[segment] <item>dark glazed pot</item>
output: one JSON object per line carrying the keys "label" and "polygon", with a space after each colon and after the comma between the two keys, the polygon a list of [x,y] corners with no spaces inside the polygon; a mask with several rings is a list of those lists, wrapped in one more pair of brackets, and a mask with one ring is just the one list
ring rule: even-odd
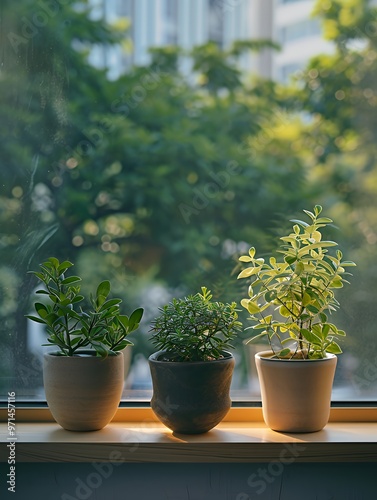
{"label": "dark glazed pot", "polygon": [[153,386],[153,396],[151,402],[152,409],[161,422],[175,432],[188,434],[205,433],[217,425],[225,416],[230,409],[231,403],[229,393],[235,361],[233,356],[229,352],[224,353],[224,358],[218,360],[198,362],[185,362],[161,361],[165,351],[159,351],[149,357],[149,363]]}

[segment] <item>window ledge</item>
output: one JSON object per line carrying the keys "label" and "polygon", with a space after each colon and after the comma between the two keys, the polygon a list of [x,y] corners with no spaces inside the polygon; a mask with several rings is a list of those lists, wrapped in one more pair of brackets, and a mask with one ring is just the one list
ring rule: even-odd
{"label": "window ledge", "polygon": [[[250,409],[236,409],[228,418],[207,434],[193,435],[175,434],[154,419],[151,409],[126,409],[130,418],[121,422],[116,419],[102,430],[94,432],[67,432],[54,422],[16,422],[16,462],[131,462],[135,463],[150,462],[207,462],[216,463],[268,462],[274,460],[285,462],[377,462],[377,421],[334,421],[334,411],[328,425],[320,432],[305,434],[293,434],[273,432],[259,419],[245,421],[247,416],[251,416]],[[1,423],[0,428],[0,461],[5,462],[9,456],[7,445],[10,441],[6,423]],[[338,409],[338,414],[344,413],[345,409]],[[235,421],[236,415],[245,417]]]}

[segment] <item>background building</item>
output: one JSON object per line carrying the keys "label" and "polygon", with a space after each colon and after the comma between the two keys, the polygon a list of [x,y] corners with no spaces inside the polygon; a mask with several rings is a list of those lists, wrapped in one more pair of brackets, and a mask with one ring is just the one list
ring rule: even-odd
{"label": "background building", "polygon": [[272,75],[274,79],[281,81],[286,81],[292,73],[305,66],[309,59],[319,53],[328,53],[333,51],[333,44],[327,41],[322,38],[320,21],[311,15],[316,0],[275,0],[273,11],[273,38],[280,43],[282,48],[281,52],[274,53],[272,59]]}
{"label": "background building", "polygon": [[[286,81],[292,73],[304,66],[313,55],[334,50],[332,44],[322,39],[320,21],[311,16],[315,0],[90,0],[93,7],[93,17],[104,17],[110,22],[115,22],[122,18],[127,18],[130,23],[128,34],[130,40],[129,51],[125,52],[122,48],[106,48],[99,46],[91,54],[91,62],[97,66],[109,68],[109,77],[114,78],[133,64],[140,65],[148,64],[150,56],[147,50],[151,47],[172,45],[178,45],[187,51],[211,39],[223,48],[229,47],[233,41],[249,39],[272,39],[279,42],[282,48],[281,53],[265,49],[259,54],[245,54],[240,61],[242,69],[256,72],[263,77]],[[190,60],[184,59],[181,66],[184,71],[190,72]]]}
{"label": "background building", "polygon": [[[91,62],[98,66],[109,68],[109,75],[114,79],[131,64],[142,65],[149,63],[148,48],[152,47],[176,44],[186,50],[212,39],[225,49],[235,40],[256,39],[273,39],[281,44],[282,50],[278,52],[266,49],[259,54],[247,54],[240,60],[243,70],[255,72],[264,77],[286,82],[292,73],[305,66],[308,60],[315,54],[332,51],[332,44],[322,39],[320,22],[311,15],[316,0],[91,0],[94,17],[104,17],[111,22],[115,22],[121,18],[127,18],[130,22],[129,34],[131,43],[128,53],[119,47],[110,49],[99,46],[91,55]],[[190,65],[188,60],[182,60],[182,70],[190,71]]]}
{"label": "background building", "polygon": [[[131,42],[128,54],[119,47],[111,49],[99,46],[91,53],[90,61],[96,66],[109,68],[109,76],[115,78],[130,65],[143,65],[149,62],[148,48],[157,46],[178,45],[187,51],[212,39],[223,48],[229,47],[233,41],[260,38],[270,38],[273,32],[272,19],[272,7],[275,0],[91,0],[94,18],[104,17],[111,23],[123,18],[128,18],[130,22],[129,35]],[[249,54],[243,56],[240,63],[244,70],[254,70],[266,77],[271,76],[272,62],[270,51],[265,50],[261,55]],[[184,60],[182,69],[189,71],[190,65],[188,60]]]}

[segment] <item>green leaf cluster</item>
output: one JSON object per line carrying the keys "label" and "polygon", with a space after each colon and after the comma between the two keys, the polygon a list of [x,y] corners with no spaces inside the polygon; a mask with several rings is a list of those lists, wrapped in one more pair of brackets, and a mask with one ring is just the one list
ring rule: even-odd
{"label": "green leaf cluster", "polygon": [[225,303],[212,301],[211,292],[202,286],[201,292],[181,299],[174,299],[168,304],[159,309],[160,314],[152,323],[152,333],[151,342],[161,350],[165,350],[169,360],[176,361],[207,361],[222,358],[225,350],[232,348],[231,341],[243,325],[239,321],[235,302]]}
{"label": "green leaf cluster", "polygon": [[81,277],[77,276],[66,277],[65,272],[74,265],[69,261],[60,262],[57,258],[51,257],[40,265],[40,271],[30,271],[45,285],[35,292],[46,297],[48,301],[35,302],[34,307],[37,315],[27,315],[26,317],[34,321],[45,325],[48,335],[48,345],[56,345],[60,350],[61,355],[72,356],[79,354],[79,350],[85,348],[91,348],[95,350],[98,356],[105,357],[112,355],[132,344],[126,337],[138,328],[143,315],[143,308],[135,309],[130,316],[122,315],[120,311],[121,298],[109,298],[111,287],[109,280],[103,281],[98,285],[95,295],[90,295],[90,307],[85,311],[81,305],[85,298],[80,292]]}
{"label": "green leaf cluster", "polygon": [[334,255],[329,254],[329,249],[337,246],[337,242],[322,240],[322,229],[333,222],[330,218],[321,216],[322,209],[321,205],[316,205],[313,211],[303,210],[310,221],[294,220],[293,232],[280,238],[282,242],[278,251],[282,256],[281,261],[271,256],[268,263],[262,258],[256,258],[255,248],[250,248],[248,255],[241,256],[239,260],[250,265],[239,273],[238,278],[250,278],[249,297],[241,301],[242,306],[246,308],[255,324],[252,328],[259,332],[250,340],[267,336],[272,350],[280,358],[301,358],[308,359],[324,358],[327,353],[338,354],[342,352],[337,339],[346,335],[328,320],[328,315],[339,309],[339,303],[335,297],[335,291],[348,282],[346,268],[356,265],[351,261],[344,261],[341,250],[336,250]]}

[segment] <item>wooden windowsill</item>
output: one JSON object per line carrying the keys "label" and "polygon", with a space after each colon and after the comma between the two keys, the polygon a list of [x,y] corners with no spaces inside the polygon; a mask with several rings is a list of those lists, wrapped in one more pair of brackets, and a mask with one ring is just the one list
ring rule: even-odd
{"label": "wooden windowsill", "polygon": [[[16,423],[16,458],[17,462],[186,462],[266,462],[277,460],[288,463],[294,462],[377,462],[377,428],[376,409],[332,409],[331,421],[322,431],[308,434],[290,434],[274,432],[267,428],[260,418],[261,413],[259,408],[236,408],[231,410],[225,420],[210,432],[200,435],[183,435],[174,434],[155,419],[151,409],[120,409],[114,421],[100,431],[83,433],[65,431],[56,423],[49,421],[23,421],[18,409]],[[9,450],[7,446],[10,441],[6,422],[0,425],[0,461],[7,461]],[[364,421],[360,421],[360,412],[364,412]]]}

